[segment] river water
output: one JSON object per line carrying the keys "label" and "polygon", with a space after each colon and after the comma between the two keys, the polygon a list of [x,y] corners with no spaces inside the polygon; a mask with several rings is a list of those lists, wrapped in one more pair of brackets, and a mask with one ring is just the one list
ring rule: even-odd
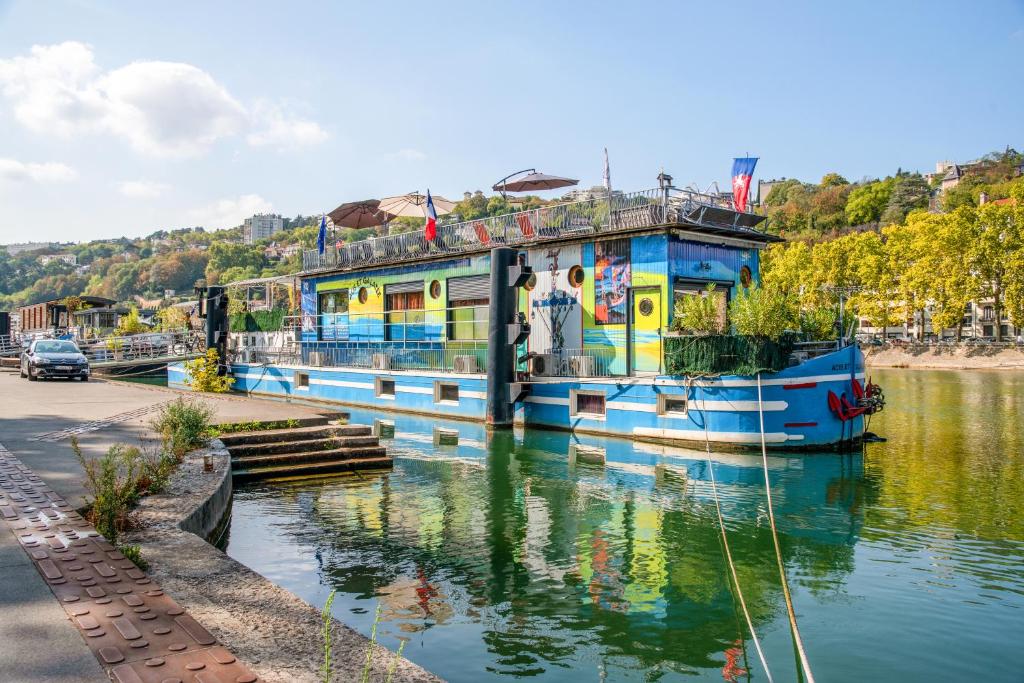
{"label": "river water", "polygon": [[[378,618],[378,640],[394,650],[405,639],[404,655],[450,681],[494,681],[521,676],[546,681],[766,680],[731,589],[719,535],[707,460],[704,452],[544,431],[487,434],[480,425],[353,411],[352,422],[395,419],[393,473],[267,483],[236,491],[227,553],[319,607],[336,588],[335,616],[367,635]],[[784,562],[808,658],[818,681],[1024,681],[1024,373],[881,370],[872,373],[886,391],[888,406],[870,426],[889,442],[867,444],[862,453],[770,454],[769,472]],[[771,538],[760,455],[718,453],[711,456],[739,583],[776,682],[797,680],[796,664]],[[432,431],[437,426],[459,430],[459,445],[434,446]]]}

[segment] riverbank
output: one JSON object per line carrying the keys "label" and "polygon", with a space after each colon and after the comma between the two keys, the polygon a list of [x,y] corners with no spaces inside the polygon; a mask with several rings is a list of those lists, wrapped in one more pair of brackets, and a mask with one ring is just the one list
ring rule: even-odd
{"label": "riverbank", "polygon": [[889,345],[879,347],[869,346],[862,347],[868,367],[884,368],[904,368],[970,370],[987,369],[1010,370],[1024,370],[1024,347],[985,345],[928,345],[924,344],[898,345]]}
{"label": "riverbank", "polygon": [[[247,666],[269,681],[315,681],[322,656],[319,611],[219,551],[193,532],[208,536],[230,509],[231,487],[226,453],[220,453],[215,474],[199,480],[202,454],[195,454],[175,473],[167,494],[145,498],[139,509],[144,558],[151,563],[147,575],[138,581],[152,591],[158,583],[167,593],[152,599],[175,600]],[[67,510],[83,504],[82,469],[70,449],[70,436],[76,436],[88,458],[98,457],[114,444],[145,445],[156,440],[148,424],[160,406],[184,394],[175,390],[116,382],[28,382],[8,371],[0,371],[0,439],[38,481],[41,493],[69,503]],[[26,542],[0,523],[0,565],[6,576],[0,587],[0,640],[12,645],[0,652],[0,680],[89,682],[109,679],[97,658],[103,655],[108,666],[117,665],[110,651],[93,653],[79,628],[69,620],[70,609],[57,601],[51,583],[63,586],[67,577],[52,579],[22,547]],[[213,408],[218,422],[310,418],[327,410],[244,397],[187,394]],[[358,680],[370,641],[338,622],[333,623],[336,680]],[[9,481],[0,496],[4,522],[26,524],[12,516],[24,503]],[[404,660],[399,661],[394,681],[433,681],[437,678]],[[380,681],[396,658],[385,648],[373,651],[371,680]],[[150,645],[144,640],[134,640],[142,649],[121,652],[126,666],[139,664]],[[204,652],[210,638],[203,636],[193,647]],[[41,536],[32,543],[51,545],[58,541]],[[150,638],[153,648],[172,636]],[[140,621],[135,627],[145,633],[150,623]],[[76,604],[84,608],[90,600],[82,596]],[[90,579],[104,586],[106,575]],[[124,587],[131,583],[119,576],[114,576]]]}
{"label": "riverbank", "polygon": [[[204,539],[220,533],[230,512],[232,493],[230,456],[217,440],[209,448],[191,452],[173,476],[165,494],[144,497],[137,510],[141,530],[126,534],[125,542],[139,545],[150,566],[148,572],[171,595],[266,682],[315,683],[323,680],[320,670],[323,661],[322,624],[319,610],[228,556]],[[393,667],[391,680],[397,683],[434,683],[440,679],[380,645],[371,645],[367,638],[334,619],[332,623],[332,680],[351,681],[360,679],[371,647],[370,681],[383,681]],[[213,460],[213,472],[204,472],[203,459],[208,453]]]}

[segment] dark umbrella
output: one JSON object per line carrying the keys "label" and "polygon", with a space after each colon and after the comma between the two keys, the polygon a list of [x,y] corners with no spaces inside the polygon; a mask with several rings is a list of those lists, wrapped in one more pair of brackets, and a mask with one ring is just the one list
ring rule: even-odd
{"label": "dark umbrella", "polygon": [[349,202],[341,205],[327,214],[335,226],[358,229],[383,225],[395,216],[379,210],[380,200],[364,200],[363,201]]}
{"label": "dark umbrella", "polygon": [[[555,176],[539,173],[533,168],[526,171],[519,171],[497,182],[491,189],[504,193],[509,191],[513,192],[536,191],[548,190],[577,185],[579,181],[575,179]],[[528,174],[515,180],[508,180],[514,176],[529,171]]]}

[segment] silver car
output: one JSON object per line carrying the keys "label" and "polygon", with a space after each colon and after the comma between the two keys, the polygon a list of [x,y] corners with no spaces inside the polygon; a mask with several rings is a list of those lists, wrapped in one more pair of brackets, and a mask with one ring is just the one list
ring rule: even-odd
{"label": "silver car", "polygon": [[40,378],[51,378],[55,377],[78,378],[82,381],[88,381],[90,374],[90,367],[87,359],[74,342],[65,340],[41,339],[32,341],[26,350],[21,354],[20,376],[34,382]]}

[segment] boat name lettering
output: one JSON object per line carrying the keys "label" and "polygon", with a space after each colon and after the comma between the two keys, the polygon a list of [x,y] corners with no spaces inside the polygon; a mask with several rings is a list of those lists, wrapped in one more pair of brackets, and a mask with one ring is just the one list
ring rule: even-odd
{"label": "boat name lettering", "polygon": [[849,363],[844,363],[840,364],[835,364],[831,367],[833,372],[840,371],[844,371],[849,370]]}

